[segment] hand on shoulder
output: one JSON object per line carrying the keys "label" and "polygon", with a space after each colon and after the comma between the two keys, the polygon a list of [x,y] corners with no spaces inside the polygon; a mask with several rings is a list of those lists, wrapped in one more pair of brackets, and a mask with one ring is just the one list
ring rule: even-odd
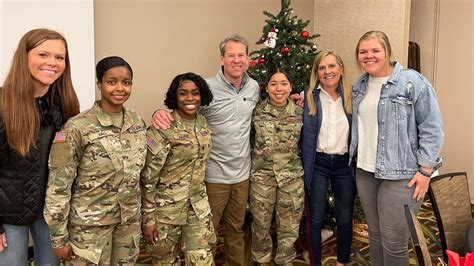
{"label": "hand on shoulder", "polygon": [[155,111],[152,116],[151,122],[154,128],[164,130],[170,128],[171,124],[174,120],[171,113],[173,111],[169,111],[164,109],[160,109],[156,111]]}

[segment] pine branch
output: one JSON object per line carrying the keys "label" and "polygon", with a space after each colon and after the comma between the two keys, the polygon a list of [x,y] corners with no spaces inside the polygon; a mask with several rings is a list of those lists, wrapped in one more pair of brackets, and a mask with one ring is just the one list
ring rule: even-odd
{"label": "pine branch", "polygon": [[[320,34],[310,34],[305,29],[309,24],[310,21],[304,21],[293,14],[293,10],[290,6],[291,0],[281,0],[281,8],[276,16],[267,11],[262,11],[266,18],[261,37],[256,42],[257,45],[265,45],[261,49],[250,53],[252,60],[249,70],[249,74],[262,86],[267,74],[276,67],[280,67],[287,71],[291,76],[294,82],[293,89],[298,92],[305,89],[308,85],[312,63],[318,51],[313,41]],[[262,90],[262,99],[267,97],[265,90]],[[273,42],[271,47],[269,43],[270,39]]]}

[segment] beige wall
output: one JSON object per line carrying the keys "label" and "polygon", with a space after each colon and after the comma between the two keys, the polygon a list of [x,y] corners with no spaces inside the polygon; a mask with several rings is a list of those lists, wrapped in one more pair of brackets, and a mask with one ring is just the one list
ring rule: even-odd
{"label": "beige wall", "polygon": [[[124,0],[94,0],[96,61],[108,55],[119,55],[125,58],[132,66],[134,70],[134,80],[133,93],[127,105],[137,111],[148,122],[153,110],[159,107],[163,107],[163,97],[173,77],[178,74],[189,71],[195,72],[205,77],[214,76],[218,70],[219,62],[218,44],[223,38],[234,33],[239,33],[247,38],[251,46],[251,50],[256,49],[255,42],[260,38],[266,17],[261,13],[265,10],[277,15],[280,8],[280,0],[241,0],[237,1],[225,0],[138,0],[134,1]],[[304,20],[313,20],[313,0],[293,0],[294,15]],[[307,26],[308,31],[313,32],[313,23]]]}
{"label": "beige wall", "polygon": [[468,171],[471,199],[474,204],[474,78],[473,64],[474,60],[473,48],[474,44],[473,39],[474,33],[473,29],[474,5],[472,0],[439,0],[438,41],[437,39],[435,82],[444,121],[446,138],[442,154],[446,160],[441,172]]}
{"label": "beige wall", "polygon": [[414,0],[411,4],[410,31],[409,36],[409,40],[418,43],[420,47],[421,69],[421,73],[434,85],[434,74],[435,69],[434,65],[435,59],[435,52],[436,44],[438,4],[439,0]]}
{"label": "beige wall", "polygon": [[320,48],[336,50],[342,57],[346,66],[347,80],[352,85],[361,74],[356,62],[354,52],[357,42],[361,35],[370,30],[380,30],[385,32],[389,36],[394,54],[395,59],[406,65],[408,54],[408,31],[410,19],[410,0],[367,0],[361,1],[349,0],[314,0],[314,31],[322,35],[317,42]]}

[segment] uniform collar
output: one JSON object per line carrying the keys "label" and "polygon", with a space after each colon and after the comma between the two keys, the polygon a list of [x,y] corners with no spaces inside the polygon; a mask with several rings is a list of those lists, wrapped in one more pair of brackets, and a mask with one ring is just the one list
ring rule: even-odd
{"label": "uniform collar", "polygon": [[283,110],[279,109],[278,109],[270,103],[270,99],[268,97],[264,102],[263,112],[268,113],[276,117],[283,118],[283,117],[292,116],[296,115],[296,104],[290,99],[288,99],[288,103],[287,104],[284,108]]}
{"label": "uniform collar", "polygon": [[[99,104],[99,101],[95,101],[93,108],[96,114],[98,120],[101,126],[106,127],[113,126],[113,122],[112,119],[109,114],[102,109]],[[125,131],[132,127],[136,126],[136,121],[131,117],[129,112],[127,108],[123,107],[122,108],[124,122],[122,127],[122,131]]]}
{"label": "uniform collar", "polygon": [[188,123],[185,123],[185,122],[177,110],[174,110],[172,113],[173,117],[175,120],[175,126],[180,130],[185,130],[186,132],[193,133],[195,129],[198,131],[203,127],[203,117],[197,113],[196,116],[194,127],[195,128],[190,128]]}

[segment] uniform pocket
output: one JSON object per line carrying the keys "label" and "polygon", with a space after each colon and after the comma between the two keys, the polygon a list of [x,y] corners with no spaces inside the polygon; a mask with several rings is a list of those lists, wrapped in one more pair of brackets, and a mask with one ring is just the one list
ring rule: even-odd
{"label": "uniform pocket", "polygon": [[122,168],[122,163],[121,154],[122,156],[120,139],[118,137],[112,130],[103,130],[105,131],[96,132],[85,136],[85,143],[86,148],[82,157],[81,165],[94,166],[97,170],[97,171],[103,174],[108,174],[112,172],[116,172]]}
{"label": "uniform pocket", "polygon": [[294,206],[294,211],[297,216],[301,216],[304,208],[304,184],[302,179],[300,180],[296,180],[292,186],[293,186],[292,193],[291,193]]}
{"label": "uniform pocket", "polygon": [[283,122],[279,124],[276,131],[279,135],[277,136],[279,137],[278,141],[279,141],[278,145],[282,145],[282,147],[287,147],[288,151],[295,154],[299,154],[299,148],[298,144],[300,136],[301,129],[303,124],[300,120],[292,119],[291,120]]}
{"label": "uniform pocket", "polygon": [[123,168],[122,150],[121,149],[120,139],[115,140],[111,138],[105,138],[105,137],[100,139],[100,142],[107,153],[108,156],[114,167],[115,171],[117,171],[117,172]]}
{"label": "uniform pocket", "polygon": [[134,235],[133,238],[134,249],[133,250],[134,256],[132,257],[136,258],[138,255],[140,251],[140,242],[141,234],[136,234],[138,235]]}

